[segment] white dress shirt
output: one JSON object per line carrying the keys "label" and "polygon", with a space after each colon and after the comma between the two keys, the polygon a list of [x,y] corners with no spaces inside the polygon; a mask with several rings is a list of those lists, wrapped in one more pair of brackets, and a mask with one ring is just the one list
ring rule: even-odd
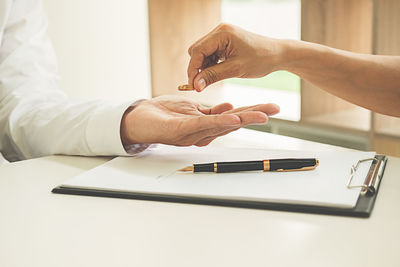
{"label": "white dress shirt", "polygon": [[40,0],[0,0],[0,151],[6,159],[12,161],[54,154],[89,155],[127,155],[120,138],[120,124],[123,113],[133,101],[126,103],[112,103],[104,101],[88,101],[74,102],[69,100],[63,91],[59,89],[55,54],[46,32],[47,26],[47,20]]}

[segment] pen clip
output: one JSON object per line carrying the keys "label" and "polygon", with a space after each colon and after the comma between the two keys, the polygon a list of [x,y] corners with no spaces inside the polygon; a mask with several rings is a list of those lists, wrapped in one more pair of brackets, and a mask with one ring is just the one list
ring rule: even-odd
{"label": "pen clip", "polygon": [[315,166],[301,167],[303,168],[293,169],[278,169],[275,171],[280,172],[284,172],[297,171],[301,171],[314,170],[317,166],[316,164]]}
{"label": "pen clip", "polygon": [[319,161],[317,160],[316,159],[316,164],[313,166],[309,166],[296,169],[278,169],[275,171],[282,172],[297,171],[302,171],[313,170],[319,165]]}

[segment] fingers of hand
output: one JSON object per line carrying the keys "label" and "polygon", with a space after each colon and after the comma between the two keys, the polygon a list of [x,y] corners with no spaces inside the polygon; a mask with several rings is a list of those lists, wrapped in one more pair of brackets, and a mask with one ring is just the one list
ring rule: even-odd
{"label": "fingers of hand", "polygon": [[229,103],[224,103],[213,108],[206,110],[199,110],[202,112],[213,112],[217,114],[215,114],[204,116],[199,116],[193,117],[187,120],[181,124],[181,129],[178,130],[185,135],[190,134],[201,131],[211,129],[217,129],[223,127],[240,127],[251,124],[263,124],[267,122],[269,114],[275,114],[280,108],[274,104],[262,104],[248,107],[244,107],[239,109],[233,109],[226,111],[221,114],[217,113],[232,107]]}
{"label": "fingers of hand", "polygon": [[252,124],[263,124],[267,123],[268,119],[268,115],[265,114],[265,113],[258,111],[244,111],[235,113],[234,114],[240,118],[242,127],[245,126]]}
{"label": "fingers of hand", "polygon": [[205,68],[205,66],[212,65],[210,56],[212,57],[218,51],[221,41],[219,35],[214,35],[210,34],[205,36],[190,47],[188,52],[191,58],[189,64],[187,72],[188,74],[188,84],[192,84],[195,77],[198,73],[200,69]]}
{"label": "fingers of hand", "polygon": [[204,114],[209,115],[220,114],[229,111],[233,109],[233,105],[229,103],[224,103],[217,105],[213,107],[209,108],[201,106],[200,105],[199,110]]}
{"label": "fingers of hand", "polygon": [[186,130],[180,134],[178,140],[175,140],[176,145],[191,145],[195,144],[199,145],[203,145],[207,144],[217,137],[228,133],[250,124],[262,124],[267,122],[268,117],[265,113],[258,111],[245,111],[234,114],[229,114],[233,117],[224,117],[228,114],[217,115],[201,116],[196,119],[189,120],[184,124],[182,124],[182,129]]}
{"label": "fingers of hand", "polygon": [[[197,88],[193,81],[198,73],[200,69],[204,69],[208,68],[217,64],[220,59],[225,59],[226,52],[227,46],[230,42],[230,35],[226,34],[220,34],[219,31],[224,28],[220,25],[212,31],[203,37],[191,46],[188,50],[188,52],[191,58],[189,64],[187,74],[188,72],[188,83],[193,85]],[[210,81],[207,85],[214,83]]]}
{"label": "fingers of hand", "polygon": [[217,135],[219,132],[234,128],[240,127],[241,120],[238,116],[231,114],[224,114],[220,115],[207,115],[197,116],[187,119],[183,121],[179,119],[179,124],[176,126],[171,126],[169,131],[165,133],[166,139],[166,143],[176,145],[182,145],[186,146],[195,144],[199,140],[209,136]]}
{"label": "fingers of hand", "polygon": [[188,50],[188,54],[191,56],[199,52],[203,53],[205,56],[209,56],[216,52],[218,49],[220,44],[223,43],[224,39],[225,36],[218,34],[219,28],[219,26],[215,28],[207,34],[202,37],[190,46]]}
{"label": "fingers of hand", "polygon": [[196,76],[201,68],[203,64],[204,56],[202,53],[198,53],[191,55],[187,71],[188,77],[188,84],[193,85],[193,81]]}
{"label": "fingers of hand", "polygon": [[271,103],[267,104],[260,104],[251,106],[247,106],[234,109],[224,112],[227,114],[235,114],[239,112],[248,111],[259,111],[264,113],[269,116],[275,115],[275,114],[279,113],[280,109],[280,108],[278,105]]}
{"label": "fingers of hand", "polygon": [[233,114],[219,114],[217,115],[199,116],[193,117],[189,119],[182,123],[181,127],[181,131],[185,132],[185,133],[189,134],[200,131],[210,129],[217,129],[221,127],[231,127],[240,126],[241,121],[239,117]]}
{"label": "fingers of hand", "polygon": [[240,65],[237,60],[233,60],[227,59],[225,61],[202,70],[194,77],[193,84],[197,91],[202,91],[206,87],[216,82],[224,79],[231,78],[239,76],[240,70]]}

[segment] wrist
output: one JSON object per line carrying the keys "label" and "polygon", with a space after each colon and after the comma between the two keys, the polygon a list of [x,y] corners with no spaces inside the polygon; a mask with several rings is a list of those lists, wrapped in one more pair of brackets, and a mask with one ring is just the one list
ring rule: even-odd
{"label": "wrist", "polygon": [[330,48],[322,45],[304,41],[298,40],[282,40],[282,48],[283,54],[279,66],[280,70],[283,70],[291,72],[303,78],[306,78],[314,73],[321,65],[324,60],[328,57],[330,52]]}
{"label": "wrist", "polygon": [[120,133],[122,144],[125,146],[133,144],[133,143],[130,138],[129,129],[131,127],[127,126],[129,125],[127,115],[135,108],[131,106],[124,112],[124,113],[121,120]]}
{"label": "wrist", "polygon": [[275,66],[274,71],[282,70],[286,71],[295,72],[295,71],[299,57],[302,54],[301,49],[300,41],[296,40],[284,39],[280,40],[276,40],[278,41],[279,52],[277,55],[276,65]]}
{"label": "wrist", "polygon": [[135,102],[130,106],[127,108],[123,115],[121,119],[120,132],[121,141],[124,146],[128,146],[133,144],[137,144],[141,143],[141,142],[135,139],[133,130],[137,127],[134,126],[135,118],[134,120],[134,115],[133,113],[136,107],[146,100],[142,99]]}
{"label": "wrist", "polygon": [[268,74],[275,71],[284,70],[289,71],[295,59],[297,52],[298,45],[296,40],[276,39],[265,37],[265,40],[262,42],[264,45],[261,50],[261,55],[262,61],[259,66],[263,66],[265,74]]}

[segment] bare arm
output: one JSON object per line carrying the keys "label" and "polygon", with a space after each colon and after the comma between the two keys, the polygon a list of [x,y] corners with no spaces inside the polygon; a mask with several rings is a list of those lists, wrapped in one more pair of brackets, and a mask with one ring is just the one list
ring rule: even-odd
{"label": "bare arm", "polygon": [[316,44],[299,41],[282,41],[287,51],[283,57],[282,64],[282,69],[290,71],[296,74],[320,88],[332,94],[358,105],[383,114],[400,117],[400,56],[383,56],[353,53]]}
{"label": "bare arm", "polygon": [[199,92],[210,84],[223,79],[235,77],[248,78],[262,77],[274,71],[281,70],[287,70],[296,74],[322,89],[348,101],[380,113],[400,117],[400,56],[380,56],[354,53],[312,43],[302,41],[274,39],[254,34],[232,25],[222,24],[191,46],[188,51],[191,57],[188,69],[189,83],[193,84]]}

